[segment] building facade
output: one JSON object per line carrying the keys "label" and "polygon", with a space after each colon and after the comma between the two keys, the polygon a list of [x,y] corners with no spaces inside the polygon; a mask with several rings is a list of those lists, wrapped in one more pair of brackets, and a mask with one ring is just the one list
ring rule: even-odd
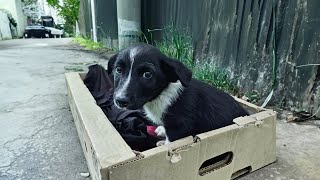
{"label": "building facade", "polygon": [[21,0],[0,0],[0,9],[4,9],[8,11],[12,14],[12,17],[16,20],[17,24],[17,35],[18,37],[22,37],[24,32],[24,30],[27,24],[27,19],[23,12],[22,8],[22,4]]}

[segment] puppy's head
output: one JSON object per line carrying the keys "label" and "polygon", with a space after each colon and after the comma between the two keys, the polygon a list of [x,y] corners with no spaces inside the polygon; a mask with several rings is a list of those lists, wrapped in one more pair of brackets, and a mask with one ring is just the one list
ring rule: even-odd
{"label": "puppy's head", "polygon": [[142,108],[144,104],[154,99],[167,87],[169,83],[180,81],[182,85],[186,87],[190,81],[192,75],[191,71],[178,61],[165,56],[156,48],[147,44],[140,44],[131,46],[125,49],[111,57],[108,63],[108,73],[114,75],[114,101],[116,106],[120,108],[133,110]]}

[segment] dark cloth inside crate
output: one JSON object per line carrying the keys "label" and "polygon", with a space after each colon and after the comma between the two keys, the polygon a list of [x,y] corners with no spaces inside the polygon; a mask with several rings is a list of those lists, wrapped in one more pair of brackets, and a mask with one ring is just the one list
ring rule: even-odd
{"label": "dark cloth inside crate", "polygon": [[[100,107],[113,125],[117,130],[129,146],[134,150],[138,151],[142,151],[156,147],[156,143],[159,139],[151,135],[147,131],[147,125],[154,125],[147,120],[144,116],[142,111],[138,110],[123,110],[119,109],[114,105],[113,100],[113,83],[112,78],[102,66],[98,65],[91,65],[87,74],[84,80],[85,84]],[[106,140],[113,140],[106,137]]]}

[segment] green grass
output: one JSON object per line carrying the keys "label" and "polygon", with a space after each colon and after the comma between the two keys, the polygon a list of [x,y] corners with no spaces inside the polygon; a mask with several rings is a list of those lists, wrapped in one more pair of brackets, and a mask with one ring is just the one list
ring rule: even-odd
{"label": "green grass", "polygon": [[78,36],[73,39],[74,44],[75,43],[77,43],[84,47],[86,48],[84,49],[91,50],[99,50],[104,49],[104,47],[102,43],[101,42],[97,42],[99,43],[93,41],[89,38],[85,38],[80,36]]}
{"label": "green grass", "polygon": [[214,86],[224,91],[229,93],[234,94],[238,93],[238,88],[234,85],[230,79],[229,73],[225,70],[218,67],[211,63],[205,62],[207,63],[201,64],[196,64],[193,69],[193,77],[204,82]]}
{"label": "green grass", "polygon": [[163,37],[162,41],[159,41],[155,42],[155,46],[159,48],[161,52],[162,52],[168,56],[177,59],[183,63],[192,70],[194,63],[193,53],[194,53],[192,44],[192,40],[190,36],[188,36],[186,32],[181,30],[176,29],[172,27],[169,27],[163,30]]}
{"label": "green grass", "polygon": [[247,101],[252,103],[256,104],[260,101],[258,100],[261,100],[261,96],[258,91],[254,90],[250,91],[249,91],[244,94],[245,97],[247,97]]}
{"label": "green grass", "polygon": [[185,64],[189,68],[193,71],[193,77],[199,80],[214,86],[224,91],[229,93],[234,94],[238,93],[238,88],[234,85],[230,79],[229,73],[224,69],[220,68],[216,66],[211,62],[206,61],[196,62],[194,58],[194,50],[192,44],[192,38],[187,34],[186,30],[175,28],[171,26],[162,30],[163,39],[160,41],[153,42],[155,46],[160,49],[161,52],[168,56],[176,59]]}

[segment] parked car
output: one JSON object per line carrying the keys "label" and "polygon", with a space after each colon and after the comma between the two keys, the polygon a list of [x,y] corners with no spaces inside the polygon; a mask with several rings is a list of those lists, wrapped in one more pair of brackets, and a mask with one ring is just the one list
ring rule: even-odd
{"label": "parked car", "polygon": [[38,25],[34,25],[32,26],[28,26],[25,28],[24,35],[25,38],[33,38],[31,37],[40,38],[48,38],[53,35],[51,35],[51,30],[48,29],[43,26]]}
{"label": "parked car", "polygon": [[53,37],[62,37],[64,33],[64,30],[62,29],[57,29],[57,25],[55,23],[54,19],[50,16],[41,16],[41,20],[40,18],[39,23],[45,27],[46,29],[50,30],[51,33],[50,38]]}
{"label": "parked car", "polygon": [[65,31],[61,30],[55,28],[49,27],[45,27],[45,30],[46,28],[49,32],[50,31],[49,37],[51,38],[56,37],[62,37],[64,33],[64,32]]}
{"label": "parked car", "polygon": [[33,38],[31,37],[40,38],[45,38],[62,37],[64,33],[64,30],[62,29],[57,29],[54,20],[51,16],[41,16],[36,25],[27,26],[25,29],[24,36],[26,38]]}

